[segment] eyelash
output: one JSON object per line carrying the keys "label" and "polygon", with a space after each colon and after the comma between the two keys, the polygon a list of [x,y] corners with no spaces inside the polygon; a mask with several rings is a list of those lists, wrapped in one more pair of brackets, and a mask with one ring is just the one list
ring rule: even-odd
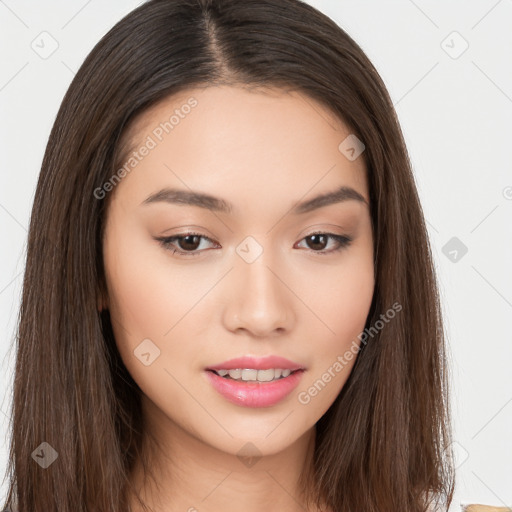
{"label": "eyelash", "polygon": [[[170,251],[174,254],[178,254],[187,257],[194,257],[200,254],[203,251],[181,251],[172,246],[172,242],[191,236],[196,236],[214,243],[212,239],[199,233],[193,232],[189,232],[181,235],[175,235],[171,237],[164,237],[156,238],[165,249]],[[319,231],[311,233],[302,239],[301,241],[313,236],[314,235],[321,235],[326,236],[337,241],[339,245],[335,249],[318,251],[307,249],[311,252],[322,255],[338,252],[347,247],[352,243],[353,239],[349,236],[339,235]]]}

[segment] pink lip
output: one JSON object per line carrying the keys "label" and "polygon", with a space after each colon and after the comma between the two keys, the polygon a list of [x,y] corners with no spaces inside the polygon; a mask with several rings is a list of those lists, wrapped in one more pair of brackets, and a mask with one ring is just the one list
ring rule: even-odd
{"label": "pink lip", "polygon": [[[292,373],[287,377],[270,382],[244,382],[225,378],[220,376],[213,371],[207,370],[205,373],[213,387],[225,398],[234,404],[246,407],[269,407],[276,404],[288,395],[297,387],[305,370],[299,370]],[[281,367],[279,366],[270,366],[276,368]],[[221,365],[222,368],[229,369],[224,366]]]}
{"label": "pink lip", "polygon": [[304,367],[299,364],[282,357],[273,355],[259,358],[247,356],[231,359],[213,366],[206,367],[206,370],[235,369],[241,368],[242,369],[258,369],[256,370],[265,369],[289,369],[292,371],[300,369],[304,370]]}

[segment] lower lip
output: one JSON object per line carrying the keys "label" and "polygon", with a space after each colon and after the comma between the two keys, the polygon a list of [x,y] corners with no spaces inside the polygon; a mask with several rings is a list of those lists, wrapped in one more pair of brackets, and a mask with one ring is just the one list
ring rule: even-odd
{"label": "lower lip", "polygon": [[212,371],[205,371],[210,382],[217,391],[225,398],[229,401],[238,405],[248,407],[267,407],[275,405],[282,400],[296,388],[305,370],[299,370],[284,378],[269,382],[246,382],[229,379],[220,376]]}

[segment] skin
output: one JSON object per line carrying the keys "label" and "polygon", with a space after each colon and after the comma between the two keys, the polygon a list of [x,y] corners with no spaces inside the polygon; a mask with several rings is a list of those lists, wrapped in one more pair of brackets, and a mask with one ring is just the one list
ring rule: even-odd
{"label": "skin", "polygon": [[[144,481],[138,464],[132,478],[147,503],[156,511],[239,511],[242,503],[245,512],[305,511],[297,481],[301,470],[310,466],[316,423],[328,409],[346,382],[356,358],[349,361],[308,404],[300,403],[296,395],[312,386],[356,340],[365,325],[374,290],[373,244],[367,179],[363,157],[350,161],[337,148],[351,131],[317,102],[298,93],[279,90],[252,90],[222,86],[189,90],[169,98],[144,113],[131,128],[126,138],[138,149],[157,126],[192,96],[199,102],[111,191],[103,250],[108,296],[99,299],[98,307],[109,307],[116,341],[124,364],[141,389],[148,436],[155,438],[160,449],[150,452],[155,481]],[[242,355],[263,356],[271,354],[281,355],[306,367],[299,387],[278,404],[264,408],[246,408],[227,401],[209,383],[203,368]],[[233,203],[232,213],[220,213],[194,206],[162,202],[140,205],[149,195],[165,187],[201,191]],[[367,203],[350,200],[326,206],[298,216],[288,212],[295,204],[344,185],[356,189]],[[188,234],[191,230],[211,239],[200,239],[194,256],[181,256],[162,246],[157,237]],[[147,367],[133,354],[141,341],[150,338],[161,354]],[[249,235],[264,249],[252,264],[241,258],[235,249]],[[308,236],[316,230],[353,237],[352,243],[336,252],[337,240],[329,238],[312,241]],[[240,450],[249,442],[258,458],[252,466],[241,461]],[[195,242],[188,243],[174,241],[175,248],[184,252]]]}

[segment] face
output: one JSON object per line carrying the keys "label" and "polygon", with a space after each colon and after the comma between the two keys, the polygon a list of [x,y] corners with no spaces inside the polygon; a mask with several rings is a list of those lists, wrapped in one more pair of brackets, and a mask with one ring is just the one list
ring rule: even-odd
{"label": "face", "polygon": [[[143,392],[143,402],[154,430],[173,428],[208,446],[234,455],[247,441],[255,444],[262,455],[280,452],[311,429],[338,396],[357,358],[358,335],[364,328],[374,290],[373,242],[366,171],[362,157],[349,159],[339,146],[351,132],[321,105],[303,95],[277,90],[257,92],[224,86],[190,90],[165,100],[141,116],[127,135],[133,147],[117,180],[104,188],[110,199],[103,250],[108,296],[103,300],[109,309],[116,342],[125,365]],[[208,367],[248,369],[232,376],[251,380],[276,378],[275,372],[256,371],[288,368],[290,375],[271,382],[242,382],[214,374]],[[311,202],[315,197],[341,191],[335,199]],[[258,360],[230,365],[225,361],[247,356]],[[268,356],[282,357],[288,361],[272,360]]]}

